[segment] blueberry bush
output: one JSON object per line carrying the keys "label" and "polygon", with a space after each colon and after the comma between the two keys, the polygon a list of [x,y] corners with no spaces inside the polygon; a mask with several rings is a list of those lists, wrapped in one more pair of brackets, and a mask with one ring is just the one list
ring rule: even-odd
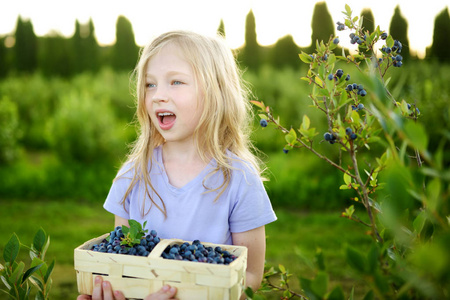
{"label": "blueberry bush", "polygon": [[[419,122],[421,114],[416,100],[396,99],[391,92],[389,72],[392,68],[396,71],[403,66],[402,43],[378,27],[372,33],[362,28],[362,18],[352,15],[351,7],[345,5],[344,22],[337,22],[338,36],[331,36],[329,40],[317,42],[315,54],[299,53],[299,59],[309,66],[305,76],[301,78],[311,86],[309,95],[313,107],[326,117],[327,132],[319,132],[314,125],[314,119],[304,115],[299,128],[284,127],[280,117],[274,115],[274,110],[260,101],[251,101],[259,110],[261,130],[275,128],[285,136],[284,154],[296,148],[307,150],[342,173],[342,183],[338,189],[352,191],[351,204],[344,209],[341,216],[362,225],[362,233],[372,236],[372,246],[364,254],[350,245],[343,245],[347,263],[352,269],[355,281],[363,285],[366,292],[364,299],[440,299],[450,298],[450,259],[447,253],[450,243],[449,223],[450,219],[448,202],[450,173],[444,166],[445,137],[434,152],[429,149],[426,127]],[[348,291],[348,297],[341,286],[330,287],[323,256],[320,250],[314,259],[315,276],[311,279],[299,275],[300,291],[294,291],[289,283],[293,275],[282,264],[276,268],[267,266],[262,286],[257,293],[249,289],[245,292],[249,298],[260,299],[265,291],[278,291],[283,299],[299,298],[304,299],[353,299],[354,291]],[[338,159],[331,158],[318,150],[321,143],[328,144],[337,154]],[[344,35],[348,35],[355,51],[337,48]],[[351,64],[358,73],[359,82],[352,82],[353,75],[344,70]]]}

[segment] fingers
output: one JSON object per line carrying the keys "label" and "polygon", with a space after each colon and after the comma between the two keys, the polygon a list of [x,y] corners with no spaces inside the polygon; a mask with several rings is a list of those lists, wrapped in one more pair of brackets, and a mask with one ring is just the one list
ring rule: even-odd
{"label": "fingers", "polygon": [[94,286],[92,294],[92,299],[95,300],[99,300],[103,299],[103,293],[102,284],[103,280],[101,276],[96,276],[94,282]]}
{"label": "fingers", "polygon": [[85,295],[81,295],[76,299],[79,300],[125,300],[125,297],[123,293],[119,291],[113,291],[111,284],[107,281],[103,281],[102,277],[97,275],[94,282],[94,286],[92,294],[92,298],[89,296]]}
{"label": "fingers", "polygon": [[175,296],[177,292],[177,290],[175,287],[171,287],[168,285],[164,285],[159,291],[148,296],[143,300],[165,300],[176,299]]}

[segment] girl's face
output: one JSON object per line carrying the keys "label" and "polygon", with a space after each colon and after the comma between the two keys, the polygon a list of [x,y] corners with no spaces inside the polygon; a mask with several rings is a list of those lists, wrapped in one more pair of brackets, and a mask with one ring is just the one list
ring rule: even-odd
{"label": "girl's face", "polygon": [[153,124],[164,138],[168,142],[181,142],[192,141],[193,133],[199,122],[203,109],[203,97],[199,91],[193,69],[175,45],[168,44],[162,48],[160,52],[150,59],[147,65],[146,74],[145,101],[147,112]]}

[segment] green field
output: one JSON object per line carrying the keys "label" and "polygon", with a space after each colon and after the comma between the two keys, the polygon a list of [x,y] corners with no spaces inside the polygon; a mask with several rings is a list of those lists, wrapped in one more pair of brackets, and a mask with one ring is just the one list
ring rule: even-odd
{"label": "green field", "polygon": [[[51,241],[47,256],[48,260],[56,259],[56,266],[52,276],[54,284],[52,291],[52,299],[75,299],[77,293],[75,272],[73,268],[73,249],[85,241],[109,231],[113,226],[113,217],[103,209],[100,204],[96,205],[63,200],[45,201],[32,201],[16,199],[2,200],[0,215],[1,222],[0,227],[0,252],[13,232],[17,234],[21,242],[25,244],[30,244],[36,231],[42,226],[46,232],[50,235]],[[342,284],[349,291],[353,284],[358,288],[358,283],[352,281],[348,275],[350,270],[345,264],[345,260],[340,247],[347,242],[355,245],[364,250],[370,241],[369,237],[360,233],[362,229],[355,223],[339,217],[340,212],[316,212],[312,213],[280,209],[276,209],[278,220],[266,227],[267,241],[267,264],[277,266],[282,263],[293,273],[307,277],[313,274],[312,271],[299,255],[312,259],[318,247],[323,250],[330,273],[332,284]],[[24,249],[21,253],[21,259],[28,262],[27,254]],[[292,278],[294,288],[298,285],[297,278]]]}

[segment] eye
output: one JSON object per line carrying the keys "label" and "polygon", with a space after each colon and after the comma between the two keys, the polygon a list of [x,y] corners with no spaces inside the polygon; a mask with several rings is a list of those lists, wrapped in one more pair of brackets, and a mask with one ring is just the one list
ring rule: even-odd
{"label": "eye", "polygon": [[156,84],[150,83],[146,83],[145,87],[148,88],[152,88],[156,87]]}
{"label": "eye", "polygon": [[175,81],[172,81],[172,85],[180,85],[184,83],[182,82],[177,80],[173,80]]}

